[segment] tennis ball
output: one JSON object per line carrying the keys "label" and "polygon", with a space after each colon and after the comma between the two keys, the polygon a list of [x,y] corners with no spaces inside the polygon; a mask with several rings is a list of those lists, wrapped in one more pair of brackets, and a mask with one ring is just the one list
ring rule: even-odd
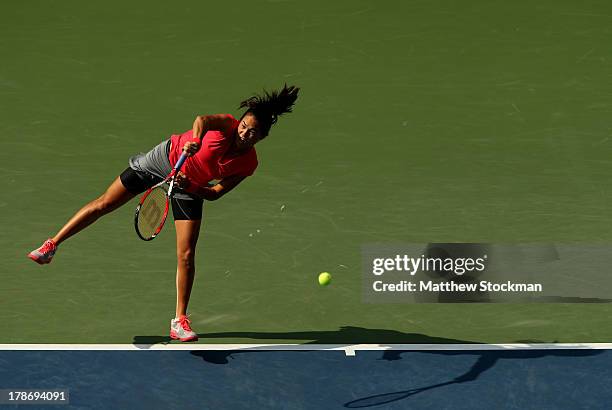
{"label": "tennis ball", "polygon": [[326,272],[323,272],[319,274],[318,280],[320,285],[322,286],[326,286],[330,284],[332,277],[330,273]]}

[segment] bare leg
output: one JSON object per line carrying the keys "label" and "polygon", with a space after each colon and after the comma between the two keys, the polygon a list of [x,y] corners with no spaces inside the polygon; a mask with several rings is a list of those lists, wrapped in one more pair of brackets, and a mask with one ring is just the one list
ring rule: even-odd
{"label": "bare leg", "polygon": [[116,209],[127,202],[135,196],[124,187],[118,176],[102,196],[92,201],[79,210],[63,227],[52,239],[58,245],[65,240],[88,226],[104,215]]}
{"label": "bare leg", "polygon": [[200,230],[201,220],[175,220],[177,247],[177,267],[176,284],[177,292],[176,319],[182,315],[186,315],[187,308],[195,276],[195,257],[196,245]]}

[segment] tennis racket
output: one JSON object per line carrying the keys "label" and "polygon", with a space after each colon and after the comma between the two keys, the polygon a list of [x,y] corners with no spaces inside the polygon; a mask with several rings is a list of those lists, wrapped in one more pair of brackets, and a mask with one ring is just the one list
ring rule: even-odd
{"label": "tennis racket", "polygon": [[168,176],[161,182],[153,186],[146,191],[140,200],[135,212],[135,217],[134,221],[136,233],[142,240],[149,241],[155,238],[161,231],[165,223],[168,213],[170,200],[172,196],[175,184],[175,179],[183,164],[187,158],[187,153],[183,152],[181,156]]}

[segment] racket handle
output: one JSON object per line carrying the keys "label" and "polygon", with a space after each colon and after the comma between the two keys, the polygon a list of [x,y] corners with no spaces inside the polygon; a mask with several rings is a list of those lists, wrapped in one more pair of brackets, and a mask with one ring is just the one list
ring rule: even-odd
{"label": "racket handle", "polygon": [[187,158],[187,153],[185,152],[184,151],[176,163],[174,167],[175,172],[176,171],[180,170],[182,166]]}

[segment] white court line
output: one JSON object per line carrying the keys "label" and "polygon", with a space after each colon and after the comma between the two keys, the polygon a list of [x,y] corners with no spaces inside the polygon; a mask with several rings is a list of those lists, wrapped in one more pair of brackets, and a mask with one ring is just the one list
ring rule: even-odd
{"label": "white court line", "polygon": [[347,356],[355,356],[357,351],[383,351],[387,350],[404,351],[417,351],[421,350],[430,351],[443,350],[462,351],[497,350],[527,350],[612,349],[612,343],[534,343],[482,344],[358,344],[354,345],[342,344],[218,344],[160,343],[158,344],[0,344],[0,351],[187,351],[206,350],[210,351],[229,350],[258,351],[334,351],[339,350],[344,351]]}

